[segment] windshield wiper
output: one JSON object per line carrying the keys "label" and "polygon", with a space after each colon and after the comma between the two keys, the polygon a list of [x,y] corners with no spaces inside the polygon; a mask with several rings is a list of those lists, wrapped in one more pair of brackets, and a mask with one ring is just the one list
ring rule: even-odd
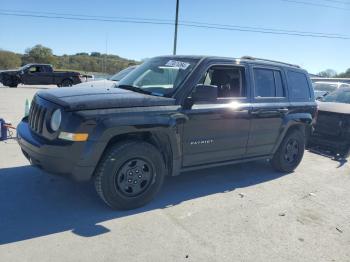
{"label": "windshield wiper", "polygon": [[155,93],[154,93],[150,91],[145,90],[139,87],[134,86],[130,85],[117,85],[116,87],[123,89],[124,89],[136,92],[150,95],[159,96],[160,96],[159,94]]}

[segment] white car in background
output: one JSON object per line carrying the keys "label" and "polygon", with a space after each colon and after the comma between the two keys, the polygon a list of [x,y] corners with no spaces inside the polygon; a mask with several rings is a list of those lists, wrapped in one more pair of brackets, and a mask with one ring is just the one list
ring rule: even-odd
{"label": "white car in background", "polygon": [[326,95],[331,92],[332,92],[340,88],[346,87],[350,87],[350,84],[345,83],[341,82],[330,82],[322,81],[318,81],[313,83],[314,92],[315,94],[315,98],[320,98]]}
{"label": "white car in background", "polygon": [[135,69],[138,66],[131,66],[122,70],[114,75],[108,79],[98,80],[85,82],[73,86],[76,87],[113,87],[123,78]]}

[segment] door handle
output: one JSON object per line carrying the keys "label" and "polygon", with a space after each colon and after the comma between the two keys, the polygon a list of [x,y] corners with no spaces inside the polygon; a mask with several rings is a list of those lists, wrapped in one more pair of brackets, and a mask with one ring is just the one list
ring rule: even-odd
{"label": "door handle", "polygon": [[287,108],[282,108],[278,109],[278,112],[281,113],[285,114],[288,113],[289,109]]}
{"label": "door handle", "polygon": [[255,115],[259,115],[261,112],[261,110],[259,109],[255,110],[251,110],[250,113],[250,114]]}

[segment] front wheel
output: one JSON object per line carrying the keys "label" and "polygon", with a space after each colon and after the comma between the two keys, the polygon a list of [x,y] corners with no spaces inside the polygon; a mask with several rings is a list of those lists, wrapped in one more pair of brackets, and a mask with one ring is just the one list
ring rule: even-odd
{"label": "front wheel", "polygon": [[8,87],[13,88],[17,88],[18,84],[14,83],[12,83],[8,85],[10,86]]}
{"label": "front wheel", "polygon": [[286,172],[288,173],[294,171],[301,161],[302,160],[305,148],[305,137],[302,131],[298,129],[294,129],[289,131],[283,140],[278,149],[271,160],[271,163],[274,169],[281,172]]}
{"label": "front wheel", "polygon": [[152,200],[160,189],[163,183],[165,174],[165,165],[161,154],[154,146],[148,143],[140,141],[128,141],[113,145],[104,155],[101,160],[95,174],[95,187],[98,194],[106,204],[115,209],[121,209],[125,210],[137,208],[143,206]]}
{"label": "front wheel", "polygon": [[64,79],[60,85],[59,87],[69,87],[73,85],[73,81],[69,79]]}

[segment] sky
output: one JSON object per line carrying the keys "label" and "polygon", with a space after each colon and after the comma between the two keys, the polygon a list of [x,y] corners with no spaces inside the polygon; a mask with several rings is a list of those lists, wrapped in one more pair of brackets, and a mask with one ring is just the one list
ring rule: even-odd
{"label": "sky", "polygon": [[[70,20],[6,16],[0,14],[0,49],[24,53],[26,48],[39,44],[49,47],[58,55],[94,51],[118,55],[126,58],[138,60],[155,56],[171,54],[173,49],[174,25],[137,24],[93,21],[74,21]],[[211,29],[179,26],[177,54],[192,55],[211,55],[233,57],[240,57],[246,55],[284,61],[300,65],[311,73],[316,73],[329,68],[342,72],[350,67],[350,40],[304,37]],[[278,0],[215,0],[180,0],[179,11],[179,21],[187,20],[205,23],[268,28],[338,34],[345,35],[350,38],[350,1],[314,0],[298,0],[294,1]],[[76,0],[44,1],[40,0],[30,1],[11,0],[1,2],[0,13],[9,10],[59,13],[111,17],[129,17],[174,20],[176,0],[120,0],[80,1]],[[316,3],[314,5],[304,4],[300,2]]]}

